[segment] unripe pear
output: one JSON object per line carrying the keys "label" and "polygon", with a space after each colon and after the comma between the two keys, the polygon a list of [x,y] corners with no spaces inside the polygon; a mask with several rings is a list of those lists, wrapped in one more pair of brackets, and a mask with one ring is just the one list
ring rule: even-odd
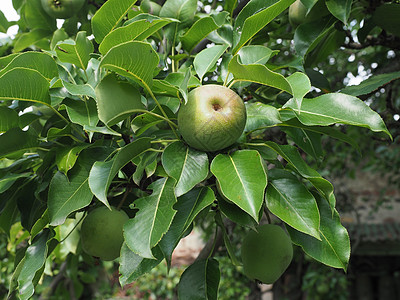
{"label": "unripe pear", "polygon": [[289,265],[293,257],[293,249],[291,240],[284,230],[278,225],[266,224],[257,227],[257,232],[253,231],[250,231],[243,241],[241,249],[241,256],[245,275],[254,280],[257,280],[263,283],[268,284],[274,283],[283,273]]}
{"label": "unripe pear", "polygon": [[95,209],[86,216],[81,226],[80,234],[82,247],[85,252],[90,255],[101,259],[107,261],[113,260],[120,256],[120,250],[124,241],[123,232],[123,225],[129,218],[127,214],[122,210],[118,210],[113,206],[111,210],[105,206],[100,207]]}
{"label": "unripe pear", "polygon": [[198,87],[192,90],[188,95],[188,100],[186,104],[182,104],[178,113],[178,124],[179,130],[183,138],[189,146],[202,151],[212,152],[221,150],[234,144],[241,135],[245,127],[246,121],[246,109],[243,101],[240,96],[230,89],[220,85],[210,84]]}
{"label": "unripe pear", "polygon": [[289,21],[291,25],[295,27],[303,23],[305,19],[307,11],[307,9],[304,5],[300,0],[296,0],[289,8]]}

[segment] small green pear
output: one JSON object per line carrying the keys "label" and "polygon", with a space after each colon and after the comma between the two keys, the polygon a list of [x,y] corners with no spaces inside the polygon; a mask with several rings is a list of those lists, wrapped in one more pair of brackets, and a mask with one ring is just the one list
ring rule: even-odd
{"label": "small green pear", "polygon": [[293,256],[293,249],[291,240],[284,230],[279,225],[266,224],[257,227],[257,231],[250,231],[243,241],[241,249],[241,256],[245,275],[251,279],[259,281],[266,284],[272,284],[281,276],[288,267],[292,260]]}
{"label": "small green pear", "polygon": [[303,23],[306,17],[307,12],[307,8],[304,5],[300,0],[296,0],[289,8],[289,21],[292,26],[295,27]]}
{"label": "small green pear", "polygon": [[114,206],[111,210],[105,206],[95,208],[95,209],[87,214],[81,226],[80,234],[82,247],[85,252],[90,255],[101,259],[107,261],[113,260],[120,256],[120,250],[124,241],[123,232],[123,225],[129,218],[127,214],[122,210],[117,210]]}

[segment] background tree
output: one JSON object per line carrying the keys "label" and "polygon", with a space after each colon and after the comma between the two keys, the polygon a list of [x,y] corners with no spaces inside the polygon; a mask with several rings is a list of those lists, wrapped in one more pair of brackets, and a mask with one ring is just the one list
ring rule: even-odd
{"label": "background tree", "polygon": [[[131,283],[164,261],[170,266],[172,253],[179,241],[196,226],[207,226],[214,234],[198,258],[180,277],[178,296],[183,299],[217,299],[220,272],[218,260],[212,257],[215,250],[223,244],[233,265],[241,267],[240,246],[232,226],[248,231],[275,218],[288,232],[292,242],[317,261],[331,267],[346,270],[350,254],[349,236],[340,222],[333,185],[319,174],[336,166],[348,166],[343,156],[363,154],[394,158],[386,168],[398,163],[398,149],[390,144],[390,138],[398,139],[399,100],[398,93],[399,64],[396,59],[399,46],[399,4],[395,1],[372,1],[302,0],[306,13],[302,24],[289,23],[289,7],[295,0],[210,1],[178,0],[157,1],[112,0],[104,1],[66,1],[14,0],[13,5],[21,17],[17,37],[3,42],[0,61],[0,164],[0,226],[8,238],[8,257],[14,261],[8,287],[8,298],[28,299],[36,293],[43,296],[69,294],[78,299],[92,293],[83,287],[98,261],[82,250],[80,231],[81,222],[97,207],[105,206],[123,210],[129,217],[123,228],[124,239],[118,260],[121,286]],[[245,103],[246,123],[239,139],[222,149],[212,147],[220,126],[207,127],[207,132],[194,130],[193,135],[209,136],[210,149],[194,149],[181,138],[178,120],[179,109],[194,98],[194,89],[211,83],[227,87],[239,94]],[[55,5],[54,9],[60,9],[67,3],[80,8],[58,28],[46,5]],[[355,87],[346,87],[351,74],[370,77]],[[0,15],[0,30],[4,31],[13,24]],[[62,287],[60,278],[68,278],[68,284]],[[376,155],[376,144],[385,149]],[[193,123],[199,113],[193,110]],[[53,276],[50,285],[45,281]]]}

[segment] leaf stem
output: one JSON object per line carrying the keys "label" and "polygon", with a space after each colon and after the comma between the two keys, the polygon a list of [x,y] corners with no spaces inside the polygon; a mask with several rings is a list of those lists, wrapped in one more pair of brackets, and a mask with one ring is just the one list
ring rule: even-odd
{"label": "leaf stem", "polygon": [[169,140],[160,140],[150,141],[150,143],[171,143],[176,142],[181,140],[178,139],[173,139]]}
{"label": "leaf stem", "polygon": [[267,218],[268,222],[268,224],[271,224],[272,223],[271,220],[268,208],[265,206],[264,207],[264,212]]}
{"label": "leaf stem", "polygon": [[76,223],[72,229],[59,243],[60,244],[64,242],[72,233],[77,227],[84,218],[85,217],[87,213],[85,212],[78,222]]}
{"label": "leaf stem", "polygon": [[229,85],[228,88],[230,88],[237,82],[239,81],[236,80],[232,80]]}
{"label": "leaf stem", "polygon": [[128,195],[131,191],[132,190],[132,186],[130,185],[129,184],[122,198],[117,207],[117,210],[120,210]]}
{"label": "leaf stem", "polygon": [[[173,126],[172,127],[171,122],[175,127],[176,129],[178,126],[176,124],[169,120],[168,116],[167,115],[162,107],[154,95],[150,88],[146,85],[146,87],[150,95],[155,102],[157,106],[160,110],[164,117],[164,120],[166,120],[170,126],[173,132],[177,139],[179,139],[179,137]],[[160,115],[155,114],[158,116]]]}
{"label": "leaf stem", "polygon": [[[146,113],[161,119],[167,122],[171,125],[175,127],[176,128],[178,128],[178,126],[167,117],[165,111],[159,106],[160,109],[165,116],[162,116],[153,112],[146,110],[135,110],[135,111],[143,113]],[[159,104],[155,98],[152,97],[156,102],[158,106]]]}
{"label": "leaf stem", "polygon": [[224,81],[223,86],[227,86],[228,82],[227,83],[228,79],[228,78],[231,73],[229,71],[226,76]]}
{"label": "leaf stem", "polygon": [[[212,256],[213,255],[217,240],[218,234],[218,230],[219,226],[216,226],[216,227],[213,243],[211,249],[211,250],[208,255],[207,259],[210,259]],[[220,229],[221,231],[223,230],[221,229]]]}
{"label": "leaf stem", "polygon": [[165,151],[164,150],[151,148],[146,150],[147,151],[149,151],[161,153]]}

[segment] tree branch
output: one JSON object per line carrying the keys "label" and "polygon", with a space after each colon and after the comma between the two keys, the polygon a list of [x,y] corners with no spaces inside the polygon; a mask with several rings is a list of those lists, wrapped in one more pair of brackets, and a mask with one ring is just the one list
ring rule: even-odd
{"label": "tree branch", "polygon": [[355,42],[352,35],[351,34],[350,30],[345,30],[346,36],[348,37],[349,41],[342,46],[349,49],[359,50],[372,46],[384,46],[389,48],[394,49],[400,50],[400,38],[393,35],[388,35],[383,31],[380,35],[376,37],[369,35],[366,38],[365,42],[361,43],[357,42]]}

